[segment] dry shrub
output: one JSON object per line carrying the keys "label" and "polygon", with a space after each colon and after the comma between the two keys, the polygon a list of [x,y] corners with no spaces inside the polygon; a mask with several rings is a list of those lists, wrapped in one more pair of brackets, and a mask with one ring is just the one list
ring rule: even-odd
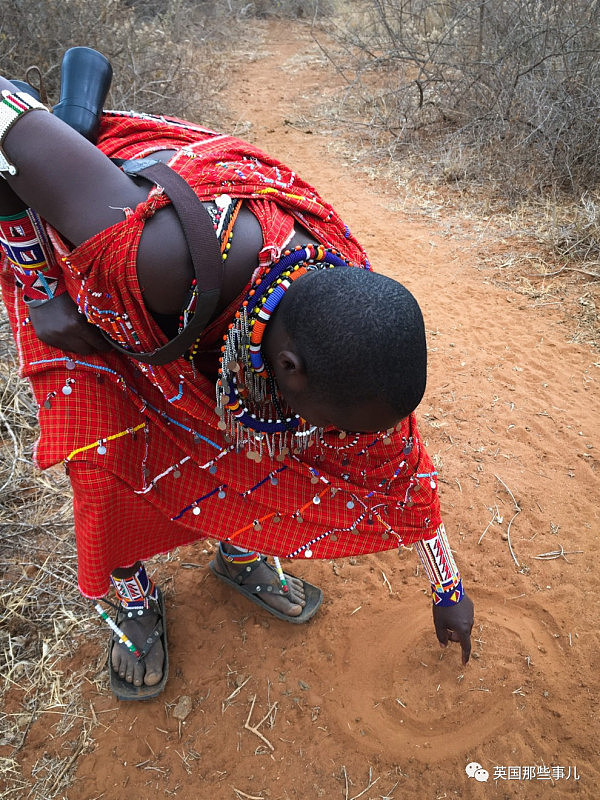
{"label": "dry shrub", "polygon": [[218,52],[226,33],[211,14],[203,14],[204,4],[186,0],[166,0],[162,2],[123,2],[119,0],[38,0],[34,3],[24,0],[4,0],[0,7],[0,73],[8,77],[25,79],[27,67],[35,64],[39,67],[51,105],[59,101],[60,65],[65,51],[72,46],[89,46],[103,53],[111,62],[114,72],[113,83],[106,106],[197,118],[201,112],[203,122],[213,125],[219,122],[217,96],[223,85],[222,67]]}
{"label": "dry shrub", "polygon": [[547,224],[540,227],[538,235],[541,242],[552,250],[557,259],[564,264],[568,264],[570,260],[576,260],[581,268],[588,267],[585,274],[595,277],[600,277],[600,193],[584,193],[578,203],[564,204],[551,203],[549,212],[545,213]]}
{"label": "dry shrub", "polygon": [[553,221],[543,212],[543,238],[535,223],[526,233],[535,238],[554,256],[597,264],[600,253],[599,185],[600,181],[600,53],[599,0],[356,0],[343,6],[343,14],[327,22],[328,40],[318,36],[322,49],[348,84],[339,105],[338,119],[357,131],[364,147],[376,155],[378,169],[430,188],[445,186],[457,201],[469,203],[469,212],[518,214],[525,203],[533,210],[551,206]]}
{"label": "dry shrub", "polygon": [[230,12],[242,17],[252,17],[265,18],[272,17],[279,18],[313,20],[332,14],[335,6],[335,0],[227,0],[224,4]]}
{"label": "dry shrub", "polygon": [[226,84],[224,51],[230,54],[243,32],[243,20],[252,17],[278,17],[314,19],[332,10],[334,0],[256,0],[250,3],[243,0],[58,0],[4,0],[0,5],[0,75],[25,80],[28,67],[35,65],[39,67],[50,105],[59,102],[60,66],[65,51],[72,46],[88,46],[104,54],[113,65],[114,77],[106,107],[172,114],[219,128],[228,121],[228,110],[224,108],[219,96]]}
{"label": "dry shrub", "polygon": [[515,195],[532,189],[542,193],[551,187],[579,194],[596,186],[600,177],[600,29],[597,23],[598,2],[553,0],[366,0],[352,4],[355,17],[341,31],[350,58],[346,68],[353,89],[347,95],[357,101],[375,132],[384,133],[398,150],[413,149],[462,152],[457,173],[451,170],[451,178],[476,172],[494,177]]}

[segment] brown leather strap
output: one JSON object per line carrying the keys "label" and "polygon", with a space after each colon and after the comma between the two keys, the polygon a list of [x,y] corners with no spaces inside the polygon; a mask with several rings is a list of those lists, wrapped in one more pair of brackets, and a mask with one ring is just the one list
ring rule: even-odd
{"label": "brown leather strap", "polygon": [[163,346],[151,352],[133,352],[115,342],[103,332],[103,336],[119,352],[135,360],[152,365],[163,365],[184,354],[191,346],[207,325],[218,304],[223,276],[223,262],[218,240],[215,235],[212,219],[192,189],[181,176],[164,163],[149,158],[122,162],[121,166],[127,175],[143,177],[160,186],[168,196],[178,217],[186,239],[194,269],[198,294],[195,313],[190,322],[180,334]]}

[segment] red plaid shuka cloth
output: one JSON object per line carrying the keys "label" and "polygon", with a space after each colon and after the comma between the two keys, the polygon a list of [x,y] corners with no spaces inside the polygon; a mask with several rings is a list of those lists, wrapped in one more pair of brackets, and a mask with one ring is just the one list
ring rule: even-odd
{"label": "red plaid shuka cloth", "polygon": [[[421,442],[413,414],[394,435],[368,434],[340,439],[339,431],[328,431],[303,454],[272,460],[265,454],[259,464],[228,446],[216,423],[214,382],[182,357],[163,367],[147,366],[114,352],[82,357],[47,346],[36,337],[11,270],[3,264],[2,287],[21,362],[21,374],[29,379],[39,406],[40,437],[34,456],[40,469],[65,461],[74,491],[74,510],[80,590],[88,597],[101,597],[108,591],[110,571],[205,537],[229,540],[241,546],[284,557],[334,558],[385,550],[431,537],[441,521],[434,467]],[[248,144],[178,120],[109,112],[104,119],[98,146],[108,157],[139,158],[165,148],[179,151],[169,165],[183,175],[202,200],[224,194],[245,199],[262,227],[264,244],[259,263],[265,267],[277,258],[291,235],[295,218],[322,243],[338,250],[355,266],[368,266],[364,251],[332,208],[290,169]],[[136,251],[145,220],[170,201],[156,189],[150,189],[147,201],[126,212],[123,220],[69,252],[54,232],[49,231],[59,256],[64,259],[67,288],[89,320],[129,348],[148,351],[165,343],[165,336],[144,306],[136,273]],[[218,351],[239,300],[205,331],[199,344],[206,375],[216,372]]]}

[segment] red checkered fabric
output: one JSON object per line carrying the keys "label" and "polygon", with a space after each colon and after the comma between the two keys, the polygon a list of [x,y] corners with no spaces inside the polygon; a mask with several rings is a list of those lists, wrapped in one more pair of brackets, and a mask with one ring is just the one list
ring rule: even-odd
{"label": "red checkered fabric", "polygon": [[[215,384],[182,358],[163,367],[148,367],[114,352],[80,357],[49,347],[36,338],[12,272],[4,266],[2,288],[21,361],[21,373],[29,379],[39,405],[41,434],[34,457],[41,468],[65,460],[73,486],[80,591],[96,598],[108,592],[110,571],[204,537],[226,540],[269,554],[295,558],[333,558],[385,550],[432,536],[441,521],[434,468],[420,440],[414,414],[392,436],[368,434],[340,439],[338,431],[329,431],[303,454],[289,455],[281,461],[264,456],[259,464],[226,443],[215,413]],[[114,114],[105,118],[99,146],[107,155],[124,158],[147,155],[157,149],[184,148],[173,164],[203,199],[223,193],[247,198],[261,225],[268,259],[276,256],[287,239],[295,217],[322,242],[337,249],[358,266],[366,265],[365,253],[330,206],[291,171],[248,145],[181,122]],[[119,223],[67,254],[56,235],[52,237],[60,254],[66,256],[68,289],[91,319],[115,335],[114,319],[118,317],[122,342],[145,351],[164,343],[164,336],[143,306],[135,269],[135,248],[146,218],[167,201],[153,190],[149,199]],[[235,303],[204,334],[199,347],[213,364]]]}

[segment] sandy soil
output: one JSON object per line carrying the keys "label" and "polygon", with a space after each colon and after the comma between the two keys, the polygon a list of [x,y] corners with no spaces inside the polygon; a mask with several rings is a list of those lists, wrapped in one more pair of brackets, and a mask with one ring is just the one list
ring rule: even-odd
{"label": "sandy soil", "polygon": [[[473,660],[464,668],[456,645],[443,652],[435,639],[424,581],[413,552],[391,553],[347,561],[297,564],[295,571],[325,588],[326,600],[316,619],[299,629],[269,617],[216,581],[205,568],[212,550],[204,542],[158,562],[155,575],[167,592],[172,676],[163,697],[145,704],[117,704],[104,681],[90,682],[86,698],[99,724],[93,730],[94,746],[79,754],[74,783],[64,796],[72,800],[177,796],[183,800],[357,798],[593,798],[600,792],[596,669],[599,638],[593,605],[597,584],[591,557],[598,542],[598,354],[573,341],[559,305],[538,305],[533,298],[496,283],[480,265],[492,252],[507,247],[491,234],[487,239],[465,221],[444,218],[433,224],[401,213],[392,187],[379,185],[336,157],[315,122],[288,124],[309,117],[314,100],[321,100],[331,74],[305,27],[273,25],[258,57],[233,65],[227,100],[251,140],[293,166],[334,204],[368,251],[375,268],[403,281],[421,300],[429,333],[430,371],[428,390],[420,409],[421,430],[441,472],[441,493],[447,528],[476,611]],[[34,763],[48,739],[47,720],[31,726],[24,761]],[[96,674],[99,661],[95,644],[82,645],[67,668]],[[490,773],[487,783],[468,777],[464,767],[474,760]],[[178,703],[185,695],[192,701],[184,721]],[[538,558],[565,549],[562,558]]]}

